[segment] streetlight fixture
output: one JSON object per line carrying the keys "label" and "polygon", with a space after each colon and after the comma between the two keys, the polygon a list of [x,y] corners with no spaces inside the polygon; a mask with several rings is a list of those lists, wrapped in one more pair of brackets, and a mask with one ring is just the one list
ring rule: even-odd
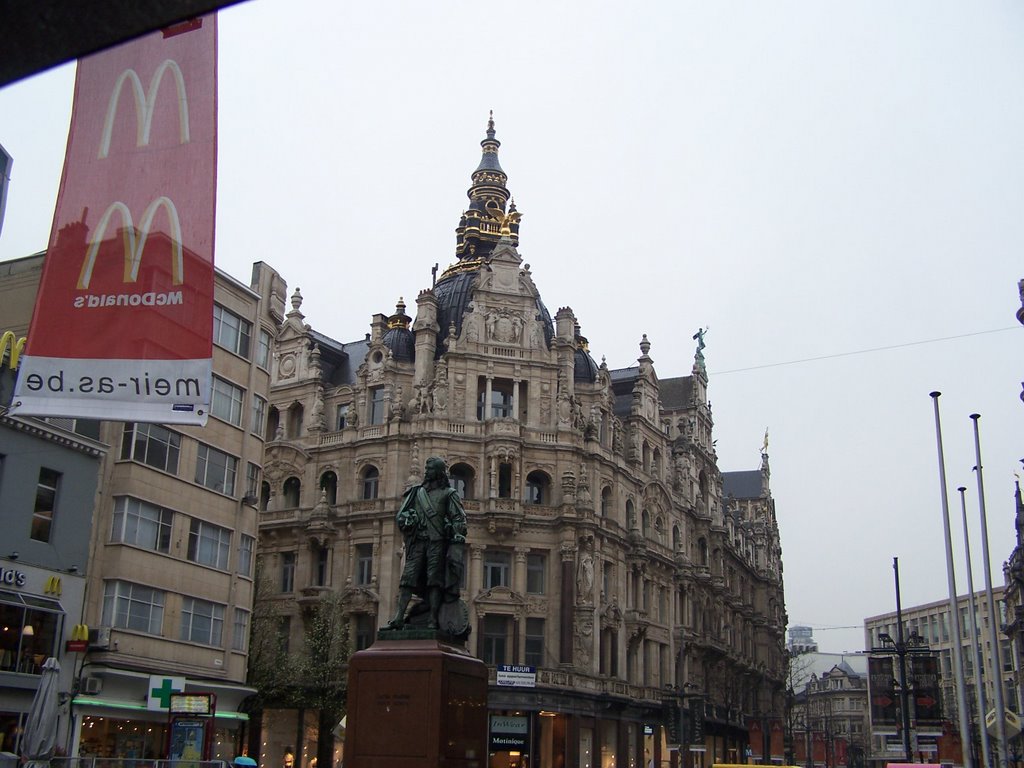
{"label": "streetlight fixture", "polygon": [[902,738],[906,763],[913,763],[913,753],[911,743],[911,725],[909,705],[910,695],[907,672],[907,656],[914,654],[931,652],[924,638],[914,631],[908,638],[904,638],[899,576],[898,557],[893,557],[897,613],[897,637],[893,638],[889,633],[878,633],[878,639],[881,645],[871,648],[871,654],[895,656],[898,661],[898,683],[900,703]]}

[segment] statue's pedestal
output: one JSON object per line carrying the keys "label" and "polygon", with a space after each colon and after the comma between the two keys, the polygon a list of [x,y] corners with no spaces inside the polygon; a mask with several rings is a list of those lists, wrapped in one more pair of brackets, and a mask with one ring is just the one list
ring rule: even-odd
{"label": "statue's pedestal", "polygon": [[374,645],[353,655],[349,665],[347,723],[344,757],[345,768],[486,768],[487,762],[487,669],[485,664],[456,643],[449,643],[435,632],[423,630],[381,632]]}

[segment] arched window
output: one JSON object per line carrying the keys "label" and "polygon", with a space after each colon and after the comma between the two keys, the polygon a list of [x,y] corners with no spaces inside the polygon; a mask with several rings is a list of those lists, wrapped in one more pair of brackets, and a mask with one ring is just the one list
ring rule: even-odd
{"label": "arched window", "polygon": [[525,502],[532,504],[550,504],[550,479],[547,474],[538,470],[529,473],[526,480],[526,491]]}
{"label": "arched window", "polygon": [[452,466],[449,471],[450,484],[457,492],[462,499],[471,499],[475,498],[474,484],[475,482],[475,472],[470,466],[460,463]]}
{"label": "arched window", "polygon": [[611,511],[612,492],[610,487],[606,486],[602,489],[601,498],[601,513],[602,517],[608,517]]}
{"label": "arched window", "polygon": [[708,549],[706,540],[703,537],[698,540],[698,561],[699,565],[706,567],[708,566]]}
{"label": "arched window", "polygon": [[326,471],[321,475],[320,482],[320,486],[321,490],[326,492],[326,500],[329,505],[337,505],[337,475],[332,471]]}
{"label": "arched window", "polygon": [[650,513],[647,509],[643,510],[641,519],[642,521],[642,534],[645,538],[651,536],[651,518]]}
{"label": "arched window", "polygon": [[636,529],[636,522],[635,509],[632,501],[627,499],[626,506],[626,515],[627,527],[631,530]]}
{"label": "arched window", "polygon": [[283,488],[283,502],[284,508],[291,508],[298,507],[300,503],[301,487],[301,481],[296,477],[292,476],[285,480]]}
{"label": "arched window", "polygon": [[362,498],[365,500],[370,500],[378,498],[379,480],[380,475],[378,470],[375,466],[370,465],[362,472]]}
{"label": "arched window", "polygon": [[698,501],[699,511],[706,515],[709,511],[709,490],[707,477],[704,471],[700,471],[698,479],[699,489],[699,495],[700,497]]}
{"label": "arched window", "polygon": [[681,534],[680,529],[678,525],[674,525],[672,531],[672,542],[673,550],[678,551],[681,549],[682,545]]}

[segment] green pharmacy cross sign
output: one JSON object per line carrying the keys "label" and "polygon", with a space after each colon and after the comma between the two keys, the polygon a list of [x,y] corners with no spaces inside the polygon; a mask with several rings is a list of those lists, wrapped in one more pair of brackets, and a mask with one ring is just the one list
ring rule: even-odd
{"label": "green pharmacy cross sign", "polygon": [[172,694],[184,692],[187,680],[183,677],[166,677],[158,675],[151,675],[149,680],[147,703],[147,709],[167,711],[170,705]]}

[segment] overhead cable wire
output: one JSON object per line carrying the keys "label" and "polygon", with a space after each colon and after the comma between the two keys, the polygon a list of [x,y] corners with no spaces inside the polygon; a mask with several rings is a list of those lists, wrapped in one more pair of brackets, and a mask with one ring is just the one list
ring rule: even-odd
{"label": "overhead cable wire", "polygon": [[1021,326],[1011,326],[951,336],[921,340],[898,344],[845,352],[753,366],[723,371],[714,371],[715,376],[798,364],[865,354],[942,342],[1014,330],[1020,330]]}

